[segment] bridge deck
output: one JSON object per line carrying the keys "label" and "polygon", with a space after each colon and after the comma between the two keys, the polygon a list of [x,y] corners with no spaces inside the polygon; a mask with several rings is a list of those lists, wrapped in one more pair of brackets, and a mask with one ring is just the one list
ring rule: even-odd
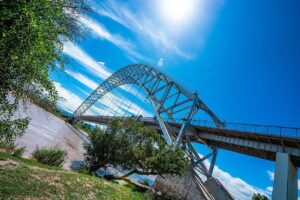
{"label": "bridge deck", "polygon": [[[213,122],[203,121],[193,121],[192,127],[194,128],[189,131],[189,134],[193,142],[202,143],[211,146],[248,155],[274,161],[276,157],[276,152],[285,152],[290,154],[293,163],[298,167],[300,167],[300,141],[299,137],[300,131],[296,128],[283,127],[242,124],[227,123],[225,128],[219,128],[213,127]],[[100,124],[106,124],[114,117],[104,116],[99,117],[91,116],[82,116],[77,118],[77,119]],[[159,124],[152,118],[141,118],[141,119],[145,125],[155,127],[159,130]],[[181,124],[168,122],[169,126],[179,130]]]}

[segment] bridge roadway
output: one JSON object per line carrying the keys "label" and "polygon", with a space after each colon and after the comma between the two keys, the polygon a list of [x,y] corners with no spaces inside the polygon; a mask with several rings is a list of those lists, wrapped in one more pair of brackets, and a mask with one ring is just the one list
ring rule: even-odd
{"label": "bridge roadway", "polygon": [[[195,120],[191,122],[191,127],[188,132],[190,137],[193,142],[201,143],[210,146],[227,150],[261,158],[273,161],[275,161],[277,152],[289,154],[292,162],[296,167],[300,167],[300,129],[296,128],[272,126],[266,126],[247,124],[229,123],[225,123],[225,128],[218,128],[214,127],[212,122],[201,120]],[[115,117],[107,116],[75,116],[76,119],[90,122],[105,125]],[[159,125],[154,118],[139,118],[145,125],[153,127],[160,131]],[[173,128],[173,132],[178,132],[182,124],[167,122],[168,126]]]}

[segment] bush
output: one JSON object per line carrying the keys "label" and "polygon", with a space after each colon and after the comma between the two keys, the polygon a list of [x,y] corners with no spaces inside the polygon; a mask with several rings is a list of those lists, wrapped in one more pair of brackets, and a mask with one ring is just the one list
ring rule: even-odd
{"label": "bush", "polygon": [[14,150],[9,153],[13,156],[20,157],[21,157],[25,151],[25,147],[22,147],[18,148],[16,147],[13,149]]}
{"label": "bush", "polygon": [[40,148],[38,146],[32,154],[33,158],[37,161],[51,166],[62,166],[62,165],[64,162],[67,155],[67,152],[58,148],[59,147],[45,148]]}
{"label": "bush", "polygon": [[19,148],[17,147],[13,144],[4,142],[0,142],[0,151],[5,152],[13,156],[20,157],[22,156],[25,151],[25,147],[21,147]]}
{"label": "bush", "polygon": [[10,143],[0,141],[0,151],[3,152],[8,152],[12,150],[10,149],[12,149],[16,146]]}

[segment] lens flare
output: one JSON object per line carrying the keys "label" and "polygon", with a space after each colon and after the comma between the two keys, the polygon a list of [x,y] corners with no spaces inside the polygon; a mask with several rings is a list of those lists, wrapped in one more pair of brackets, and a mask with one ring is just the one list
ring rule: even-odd
{"label": "lens flare", "polygon": [[161,0],[160,2],[163,15],[171,22],[180,23],[184,22],[190,19],[195,11],[196,3],[197,3],[196,0]]}

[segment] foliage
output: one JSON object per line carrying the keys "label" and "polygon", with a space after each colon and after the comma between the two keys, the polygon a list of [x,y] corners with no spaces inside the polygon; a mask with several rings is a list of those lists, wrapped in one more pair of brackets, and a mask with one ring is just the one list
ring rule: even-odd
{"label": "foliage", "polygon": [[252,198],[252,200],[268,200],[268,198],[264,195],[262,195],[259,193],[256,194],[255,192]]}
{"label": "foliage", "polygon": [[21,157],[25,151],[25,147],[21,147],[19,148],[15,146],[15,144],[8,143],[6,142],[1,142],[0,140],[0,151],[3,151],[8,153],[13,156]]}
{"label": "foliage", "polygon": [[67,155],[67,152],[58,148],[59,147],[45,148],[38,148],[38,146],[32,154],[33,158],[37,161],[42,163],[47,164],[51,166],[62,166],[62,165],[64,162]]}
{"label": "foliage", "polygon": [[28,118],[20,119],[13,119],[13,115],[17,107],[17,103],[13,103],[13,104],[8,101],[3,93],[1,93],[1,85],[0,87],[0,141],[7,143],[13,143],[15,139],[19,137],[24,134],[25,130],[28,126],[29,120]]}
{"label": "foliage", "polygon": [[38,93],[37,91],[33,90],[28,90],[26,91],[26,95],[30,100],[31,102],[47,111],[51,113],[56,112],[57,110],[56,101],[52,101],[48,98],[46,97],[48,96],[42,93]]}
{"label": "foliage", "polygon": [[65,59],[62,55],[63,41],[72,40],[82,35],[81,26],[78,22],[79,15],[84,13],[89,10],[88,6],[84,3],[84,0],[17,0],[2,0],[0,3],[0,35],[0,43],[0,140],[12,143],[15,139],[23,134],[28,124],[29,119],[14,119],[13,115],[20,103],[19,99],[24,98],[24,91],[33,90],[38,94],[43,94],[48,102],[56,102],[58,96],[54,86],[48,75],[50,70],[57,68],[63,68]]}
{"label": "foliage", "polygon": [[155,129],[144,127],[142,123],[133,119],[119,120],[116,119],[111,121],[106,129],[102,129],[98,127],[92,130],[90,136],[90,143],[86,143],[84,147],[86,151],[86,160],[89,170],[93,171],[100,168],[104,168],[110,165],[115,166],[119,165],[126,169],[131,169],[132,171],[128,174],[136,173],[149,175],[150,174],[183,174],[186,170],[188,165],[183,150],[179,149],[175,150],[165,142],[163,138],[157,133]]}

